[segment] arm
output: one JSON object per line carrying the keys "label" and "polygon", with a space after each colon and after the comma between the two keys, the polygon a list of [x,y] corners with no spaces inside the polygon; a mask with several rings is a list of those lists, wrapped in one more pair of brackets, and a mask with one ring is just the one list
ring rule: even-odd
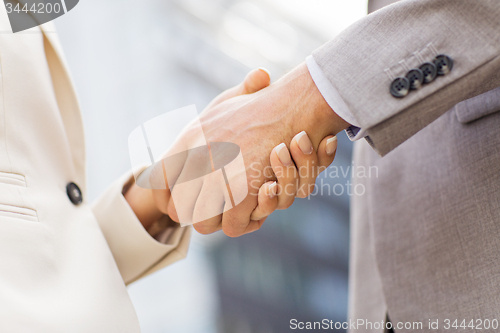
{"label": "arm", "polygon": [[[366,131],[373,146],[382,155],[386,154],[437,118],[459,102],[500,86],[500,21],[500,2],[493,0],[470,1],[436,0],[409,0],[390,5],[360,20],[331,41],[314,52],[313,57],[352,113],[360,127]],[[389,90],[394,78],[406,76],[409,70],[417,68],[424,62],[432,62],[438,54],[445,54],[453,59],[453,68],[448,74],[441,76],[400,98],[393,97]]]}
{"label": "arm", "polygon": [[[350,126],[330,108],[314,83],[305,64],[301,64],[285,76],[268,87],[250,95],[239,96],[204,110],[200,115],[200,121],[206,142],[230,142],[238,145],[243,156],[246,172],[246,184],[240,179],[241,172],[229,174],[227,183],[238,186],[231,188],[234,193],[245,193],[244,199],[233,208],[223,214],[195,224],[195,228],[202,233],[209,233],[222,229],[228,236],[236,237],[253,230],[250,215],[257,205],[258,190],[262,184],[273,178],[266,175],[265,171],[270,165],[269,157],[272,149],[282,143],[288,145],[296,134],[304,131],[309,134],[313,148],[317,151],[321,140],[329,135],[333,135]],[[196,215],[196,211],[192,212],[191,207],[207,207],[202,203],[203,197],[197,188],[211,188],[204,183],[182,197],[190,199],[182,201],[181,207],[175,207],[172,200],[169,200],[169,191],[157,191],[155,195],[163,193],[163,198],[158,199],[155,197],[158,208],[173,219],[179,221],[176,211],[187,212]],[[198,164],[197,155],[189,155],[184,162],[173,165],[170,174],[179,175],[189,172],[189,166]],[[178,142],[190,142],[190,128],[186,128],[185,135],[178,138]],[[213,207],[225,207],[224,197],[221,202],[212,203]],[[175,183],[175,176],[168,181]]]}
{"label": "arm", "polygon": [[[313,54],[315,60],[335,88],[361,128],[367,132],[372,143],[380,154],[384,155],[460,101],[482,93],[500,85],[500,39],[499,2],[495,0],[470,1],[434,0],[407,0],[385,8],[359,21]],[[301,64],[287,75],[272,85],[252,95],[240,96],[209,107],[199,116],[207,142],[231,142],[239,145],[245,160],[247,178],[262,185],[267,181],[262,170],[269,165],[268,156],[273,148],[283,142],[290,142],[294,135],[302,131],[309,133],[313,147],[317,149],[322,138],[348,128],[349,124],[328,105],[315,84],[305,64]],[[449,55],[456,62],[452,71],[401,98],[393,97],[388,91],[395,77],[404,76],[411,69],[434,59],[440,53]],[[205,233],[222,229],[228,236],[239,236],[247,232],[251,221],[250,216],[257,205],[258,189],[248,183],[249,195],[235,208],[225,212],[218,220],[212,219],[209,224],[199,223],[195,225]],[[176,213],[168,192],[155,193],[155,201],[159,211],[175,219]],[[255,162],[260,163],[260,170],[253,170],[250,165]]]}
{"label": "arm", "polygon": [[106,240],[125,283],[129,284],[157,270],[185,257],[187,253],[191,232],[190,228],[181,228],[170,223],[168,216],[161,215],[156,222],[163,226],[163,230],[158,233],[156,239],[149,234],[123,195],[134,182],[131,172],[126,174],[112,184],[94,203],[92,209]]}
{"label": "arm", "polygon": [[[182,228],[159,209],[158,209],[151,189],[145,189],[137,186],[131,173],[127,173],[110,186],[93,205],[93,211],[110,248],[124,281],[128,284],[152,273],[185,257],[188,249],[191,232],[191,228]],[[270,80],[269,75],[261,70],[254,70],[246,77],[243,83],[224,92],[211,102],[210,106],[216,105],[227,99],[244,94],[249,94],[268,86]]]}

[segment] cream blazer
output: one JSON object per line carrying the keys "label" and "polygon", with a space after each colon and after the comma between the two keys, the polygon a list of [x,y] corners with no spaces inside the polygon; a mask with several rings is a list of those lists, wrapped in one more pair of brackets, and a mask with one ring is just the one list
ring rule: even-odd
{"label": "cream blazer", "polygon": [[[174,228],[165,242],[161,243],[152,238],[142,226],[122,195],[122,188],[132,180],[129,174],[116,181],[92,206],[87,200],[84,135],[78,102],[66,66],[54,26],[50,23],[16,34],[12,34],[4,5],[0,7],[0,258],[0,333],[47,332],[120,333],[140,331],[138,321],[126,288],[127,284],[185,257],[191,232],[189,228]],[[68,197],[66,187],[69,182],[77,183],[83,194],[83,203],[75,206]]]}

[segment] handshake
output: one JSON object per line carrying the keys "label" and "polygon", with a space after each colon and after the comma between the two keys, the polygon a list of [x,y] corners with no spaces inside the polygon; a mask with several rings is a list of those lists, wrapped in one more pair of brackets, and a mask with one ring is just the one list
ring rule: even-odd
{"label": "handshake", "polygon": [[[194,229],[203,234],[209,234],[222,229],[227,236],[236,237],[258,230],[270,214],[276,210],[289,208],[296,197],[305,198],[313,191],[316,177],[334,161],[337,144],[336,133],[350,126],[332,110],[321,95],[308,72],[306,65],[302,64],[271,86],[269,74],[261,69],[250,72],[242,83],[224,92],[215,98],[199,116],[199,121],[190,123],[176,140],[172,149],[178,154],[170,154],[141,174],[152,186],[143,186],[139,180],[125,192],[124,196],[146,229],[165,213],[174,221],[194,223]],[[238,156],[240,166],[226,171],[224,165]],[[225,184],[214,177],[211,172],[221,169]],[[200,148],[200,124],[206,146]],[[180,187],[176,184],[191,181],[189,186]]]}

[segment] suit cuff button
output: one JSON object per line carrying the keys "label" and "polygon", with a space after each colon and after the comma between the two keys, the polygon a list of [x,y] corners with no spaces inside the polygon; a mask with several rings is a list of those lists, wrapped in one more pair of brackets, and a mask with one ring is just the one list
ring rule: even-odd
{"label": "suit cuff button", "polygon": [[434,61],[433,61],[437,69],[437,75],[438,75],[442,76],[447,74],[452,70],[453,66],[453,61],[449,56],[442,54],[435,57]]}
{"label": "suit cuff button", "polygon": [[435,78],[437,74],[437,69],[435,65],[430,62],[426,62],[418,68],[422,71],[423,75],[423,83],[428,83],[432,82]]}
{"label": "suit cuff button", "polygon": [[405,97],[409,92],[410,88],[410,84],[409,80],[405,77],[398,77],[392,82],[390,88],[390,92],[394,97],[399,98]]}
{"label": "suit cuff button", "polygon": [[411,90],[415,90],[419,89],[422,85],[424,81],[424,76],[423,72],[419,69],[412,69],[407,73],[406,77],[409,81],[410,87]]}

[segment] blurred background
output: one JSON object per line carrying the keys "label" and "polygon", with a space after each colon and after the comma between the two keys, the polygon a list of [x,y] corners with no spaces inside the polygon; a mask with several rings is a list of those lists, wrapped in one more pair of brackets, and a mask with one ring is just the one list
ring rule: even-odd
{"label": "blurred background", "polygon": [[[264,67],[270,71],[274,81],[300,63],[314,50],[366,13],[366,0],[146,0],[139,1],[120,0],[83,0],[74,10],[55,21],[80,99],[85,126],[88,162],[89,199],[93,200],[118,177],[129,169],[127,138],[133,129],[153,117],[194,103],[200,112],[208,102],[220,92],[240,82],[251,68]],[[345,190],[341,195],[325,194],[297,200],[289,210],[273,213],[259,232],[233,240],[220,233],[204,236],[195,233],[187,259],[133,284],[128,289],[137,312],[143,333],[171,332],[176,333],[278,333],[291,331],[290,320],[307,321],[320,321],[325,318],[343,322],[347,316],[347,282],[349,226],[349,197]],[[339,149],[333,167],[349,167],[351,163],[351,143],[342,132],[339,136]],[[348,178],[322,177],[320,186],[345,184]]]}

